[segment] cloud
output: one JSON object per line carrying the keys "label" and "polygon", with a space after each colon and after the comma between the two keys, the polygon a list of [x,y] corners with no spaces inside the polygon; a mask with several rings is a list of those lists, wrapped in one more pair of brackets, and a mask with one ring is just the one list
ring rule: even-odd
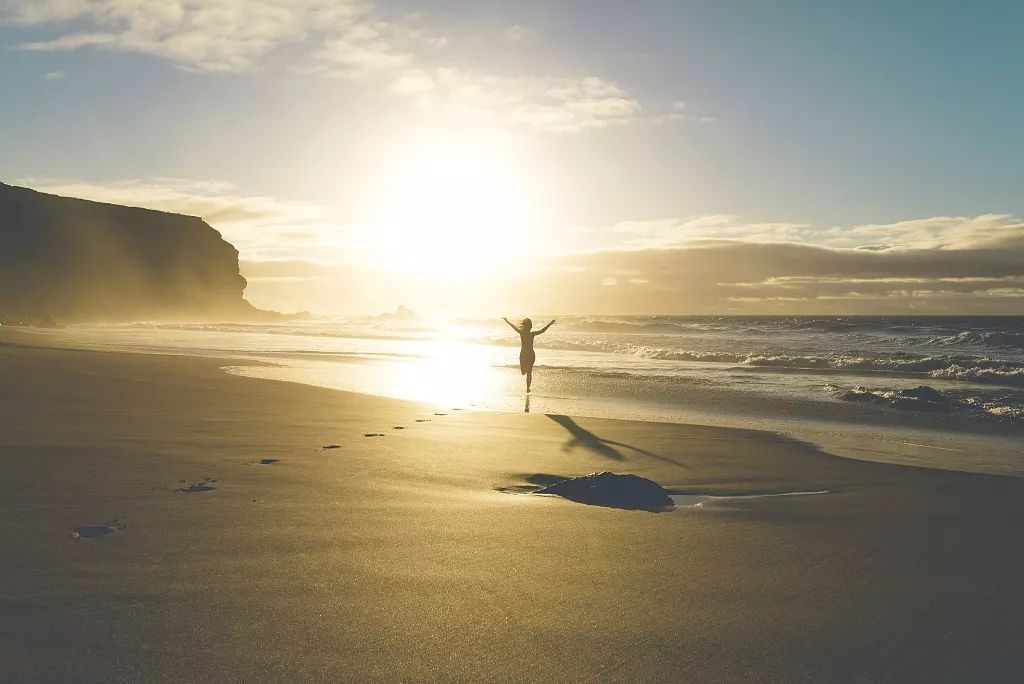
{"label": "cloud", "polygon": [[906,249],[966,249],[999,246],[1016,246],[1024,243],[1024,220],[1005,214],[987,214],[974,217],[936,217],[915,219],[883,224],[819,227],[804,223],[776,222],[747,222],[732,214],[710,214],[686,217],[625,221],[607,226],[583,228],[579,231],[591,249],[617,248],[636,249],[682,246],[706,241],[737,240],[748,242],[782,242],[805,243],[838,248],[845,247],[868,251],[882,251]]}
{"label": "cloud", "polygon": [[632,250],[666,248],[703,240],[732,239],[750,241],[789,241],[812,240],[815,232],[810,224],[786,223],[757,223],[743,222],[737,216],[728,214],[711,214],[679,218],[668,218],[624,221],[608,226],[577,229],[581,247],[589,251],[605,249]]}
{"label": "cloud", "polygon": [[40,0],[34,2],[30,0],[0,0],[0,18],[5,23],[17,26],[32,26],[45,23],[66,21],[77,18],[90,11],[89,0]]}
{"label": "cloud", "polygon": [[1024,305],[1024,220],[1006,215],[922,218],[892,223],[820,228],[809,224],[782,222],[745,222],[735,215],[719,214],[624,222],[577,231],[577,250],[548,258],[522,289],[522,305],[536,299],[552,311],[595,313],[798,314],[857,314],[942,313],[1020,314]]}
{"label": "cloud", "polygon": [[[575,293],[572,310],[660,313],[911,313],[1020,313],[1024,287],[1024,223],[1009,217],[977,217],[948,221],[935,218],[897,224],[916,240],[899,247],[871,249],[796,242],[709,238],[680,241],[675,246],[591,251],[552,259],[547,287]],[[960,240],[955,247],[943,238],[930,245],[912,225],[943,226],[941,232]],[[848,228],[850,234],[877,236],[876,226]],[[594,297],[598,285],[605,284],[615,277],[620,292],[608,293],[616,288],[603,288],[603,297]],[[780,235],[806,228],[781,224]],[[933,241],[936,234],[930,229],[924,233]],[[737,227],[726,222],[727,231]]]}
{"label": "cloud", "polygon": [[323,72],[338,76],[360,80],[382,73],[388,73],[405,68],[413,62],[413,55],[408,52],[403,52],[396,48],[386,34],[393,31],[393,26],[382,22],[374,24],[354,25],[343,30],[338,35],[323,42],[313,55],[315,65],[305,70],[311,72]]}
{"label": "cloud", "polygon": [[53,39],[20,44],[20,49],[42,51],[67,51],[89,46],[115,51],[147,54],[166,59],[183,69],[234,72],[250,68],[255,61],[282,44],[303,40],[314,33],[348,27],[370,11],[371,5],[355,0],[182,0],[175,2],[164,0],[0,0],[0,21],[18,26],[56,25],[64,29],[69,21],[88,29],[65,32]]}
{"label": "cloud", "polygon": [[[462,67],[442,58],[447,38],[424,28],[420,14],[387,17],[371,2],[358,0],[59,0],[0,0],[0,24],[54,28],[59,34],[52,38],[23,43],[16,47],[31,51],[69,51],[90,47],[103,50],[143,54],[165,59],[181,69],[211,72],[240,72],[254,68],[260,60],[284,45],[303,45],[291,67],[297,72],[365,81],[374,79],[391,94],[411,100],[418,108],[524,134],[581,132],[644,121],[664,122],[699,119],[684,115],[676,102],[667,114],[646,118],[640,101],[615,82],[599,76],[501,75]],[[521,43],[537,35],[517,24],[504,31],[505,40]]]}
{"label": "cloud", "polygon": [[246,258],[269,259],[308,254],[318,250],[328,253],[341,247],[337,229],[328,222],[324,210],[311,205],[268,197],[242,194],[232,184],[221,181],[199,181],[171,178],[138,179],[103,183],[47,178],[22,178],[14,183],[48,193],[202,217],[221,232]]}
{"label": "cloud", "polygon": [[520,43],[529,42],[537,39],[539,35],[537,31],[519,24],[514,24],[503,31],[501,35],[506,40],[513,43]]}
{"label": "cloud", "polygon": [[516,131],[565,133],[580,132],[636,122],[641,118],[642,105],[617,84],[594,76],[577,79],[550,77],[509,77],[445,67],[428,72],[422,69],[409,70],[399,75],[392,85],[393,92],[414,97],[420,107],[444,111],[450,115]]}
{"label": "cloud", "polygon": [[687,104],[683,101],[675,101],[670,103],[669,111],[654,117],[651,121],[657,124],[686,121],[693,122],[700,124],[708,124],[717,122],[718,118],[704,115],[695,115],[688,113]]}
{"label": "cloud", "polygon": [[50,71],[43,74],[43,79],[49,81],[57,81],[66,79],[66,74],[62,71]]}
{"label": "cloud", "polygon": [[939,249],[957,249],[980,248],[1002,245],[1024,246],[1024,220],[1003,214],[988,214],[975,217],[938,217],[901,221],[896,223],[863,225],[836,232],[835,243],[851,243],[881,249],[895,249],[909,247]]}

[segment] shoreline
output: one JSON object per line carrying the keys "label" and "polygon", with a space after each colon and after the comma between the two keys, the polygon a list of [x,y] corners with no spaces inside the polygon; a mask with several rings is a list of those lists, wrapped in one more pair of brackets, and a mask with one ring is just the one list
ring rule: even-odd
{"label": "shoreline", "polygon": [[[595,408],[596,399],[585,405],[574,404],[566,409],[561,401],[555,410],[543,404],[548,397],[540,391],[530,395],[530,413],[565,413],[576,417],[676,425],[700,425],[783,434],[795,440],[810,443],[831,454],[856,460],[961,472],[1024,478],[1024,448],[1018,428],[1010,429],[1004,426],[975,427],[971,430],[957,430],[906,424],[895,421],[880,424],[840,419],[827,420],[821,416],[786,417],[775,415],[748,415],[715,411],[711,408],[676,408],[662,412],[640,404],[633,411],[625,411],[620,400],[618,410]],[[288,365],[271,361],[247,360],[225,366],[224,371],[231,375],[298,384],[341,392],[411,401],[416,399],[338,386],[335,382],[318,382],[299,377]],[[462,406],[463,410],[515,415],[525,411],[507,406],[484,406],[471,404]],[[996,453],[996,458],[966,461],[956,454]]]}
{"label": "shoreline", "polygon": [[[817,445],[821,449],[850,459],[1024,478],[1024,442],[1020,438],[1023,427],[995,422],[974,424],[939,414],[916,415],[895,410],[878,413],[844,403],[836,414],[825,400],[813,403],[785,400],[768,405],[746,406],[741,392],[725,388],[687,398],[686,403],[669,406],[621,397],[569,397],[547,396],[542,388],[531,396],[533,413],[563,413],[579,417],[641,421],[684,425],[693,424],[774,432]],[[421,361],[391,361],[367,359],[316,361],[320,353],[257,352],[245,353],[234,349],[152,347],[70,339],[61,331],[7,329],[6,335],[47,346],[77,348],[114,353],[135,353],[221,359],[225,373],[294,383],[352,393],[448,407],[449,402],[465,410],[517,414],[523,410],[504,401],[481,404],[437,401],[433,393],[421,395],[397,392],[380,378],[403,378],[404,371],[396,375],[392,365],[416,367]],[[0,327],[0,344],[6,334]],[[312,366],[302,366],[313,356]],[[444,379],[433,377],[430,385]]]}
{"label": "shoreline", "polygon": [[[439,410],[422,404],[229,375],[211,358],[0,346],[0,414],[5,417],[0,445],[0,529],[10,549],[0,561],[0,663],[13,681],[227,680],[428,681],[647,681],[756,679],[781,681],[1011,680],[1024,666],[1017,638],[1024,624],[1024,552],[1016,541],[1024,511],[1022,480],[843,459],[777,434],[695,425]],[[496,490],[545,477],[569,477],[604,470],[636,474],[690,495],[729,496],[828,490],[828,494],[714,501],[662,514],[585,505],[554,497],[511,496]]]}

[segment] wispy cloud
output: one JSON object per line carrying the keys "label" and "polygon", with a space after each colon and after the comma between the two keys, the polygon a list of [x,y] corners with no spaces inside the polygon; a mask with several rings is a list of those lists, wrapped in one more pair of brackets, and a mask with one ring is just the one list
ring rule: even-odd
{"label": "wispy cloud", "polygon": [[412,65],[415,56],[410,52],[399,48],[393,38],[388,35],[396,33],[395,25],[382,22],[368,22],[347,27],[325,41],[313,52],[311,65],[303,71],[361,80],[381,74],[388,75]]}
{"label": "wispy cloud", "polygon": [[[448,38],[425,28],[421,15],[387,16],[371,2],[357,0],[123,0],[0,0],[0,23],[51,28],[58,34],[50,39],[21,43],[19,49],[34,51],[68,51],[89,47],[111,51],[144,54],[164,59],[183,69],[212,72],[238,72],[251,69],[280,46],[301,44],[292,67],[296,72],[375,82],[396,96],[408,98],[419,108],[525,134],[548,133],[575,133],[648,120],[663,122],[697,119],[670,105],[666,114],[647,114],[639,99],[616,82],[600,76],[502,75],[462,67],[442,54]],[[505,40],[519,44],[537,36],[532,30],[516,25],[503,32]]]}
{"label": "wispy cloud", "polygon": [[540,132],[579,132],[636,122],[640,119],[643,108],[640,102],[615,83],[593,76],[580,79],[549,77],[508,77],[454,68],[438,68],[431,71],[416,69],[404,71],[392,84],[392,91],[415,98],[418,106],[444,111],[448,114],[513,130]]}
{"label": "wispy cloud", "polygon": [[711,214],[686,217],[625,221],[606,226],[577,229],[587,249],[647,249],[695,246],[703,242],[729,240],[748,242],[775,243],[783,242],[813,244],[827,247],[877,251],[919,249],[953,250],[1024,245],[1024,220],[1006,214],[989,214],[972,217],[930,217],[883,224],[820,227],[807,223],[773,222],[749,222],[730,214]]}
{"label": "wispy cloud", "polygon": [[1024,220],[1005,214],[986,214],[974,217],[952,217],[946,216],[909,220],[886,224],[861,225],[846,229],[832,229],[830,242],[834,244],[849,244],[884,249],[924,248],[945,250],[982,248],[1000,246],[1024,247]]}
{"label": "wispy cloud", "polygon": [[679,218],[667,218],[623,221],[607,226],[578,228],[579,245],[588,251],[609,249],[620,250],[633,250],[671,248],[698,241],[727,239],[749,241],[808,241],[813,239],[816,233],[810,224],[779,222],[760,223],[742,221],[739,216],[728,214],[708,214]]}
{"label": "wispy cloud", "polygon": [[717,122],[718,118],[705,115],[697,115],[690,112],[685,101],[673,101],[666,112],[655,117],[650,120],[657,124],[676,122],[683,122],[687,121],[702,124],[708,124]]}
{"label": "wispy cloud", "polygon": [[515,24],[510,26],[501,33],[502,37],[506,40],[513,43],[521,43],[533,41],[538,38],[539,34],[536,30],[519,24]]}
{"label": "wispy cloud", "polygon": [[90,46],[114,51],[147,54],[166,59],[182,68],[205,71],[240,71],[250,68],[256,60],[282,44],[304,39],[312,33],[351,25],[371,9],[363,2],[340,0],[183,0],[177,3],[163,0],[1,0],[0,15],[5,23],[23,26],[55,25],[61,34],[52,39],[25,43],[19,47],[26,50],[53,51],[72,50]]}
{"label": "wispy cloud", "polygon": [[171,178],[136,179],[104,183],[48,178],[21,178],[14,183],[48,193],[202,217],[221,232],[246,258],[255,259],[289,258],[318,252],[327,254],[343,245],[337,229],[329,220],[321,208],[307,204],[285,201],[272,197],[242,194],[233,184],[221,181],[199,181]]}

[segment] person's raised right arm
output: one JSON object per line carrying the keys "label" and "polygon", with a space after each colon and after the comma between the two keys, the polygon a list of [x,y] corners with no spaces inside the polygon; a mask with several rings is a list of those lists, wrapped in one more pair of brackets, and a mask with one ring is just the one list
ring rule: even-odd
{"label": "person's raised right arm", "polygon": [[521,334],[521,330],[513,324],[505,317],[503,317],[503,319],[517,334]]}

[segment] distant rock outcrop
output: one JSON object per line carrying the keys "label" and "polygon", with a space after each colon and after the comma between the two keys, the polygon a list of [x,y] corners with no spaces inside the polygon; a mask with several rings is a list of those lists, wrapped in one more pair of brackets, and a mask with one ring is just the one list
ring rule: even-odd
{"label": "distant rock outcrop", "polygon": [[399,305],[393,314],[385,312],[375,317],[378,320],[405,321],[413,321],[417,320],[417,316],[414,311],[408,308],[403,305]]}
{"label": "distant rock outcrop", "polygon": [[280,314],[258,310],[242,298],[246,282],[239,272],[237,250],[200,218],[57,196],[0,183],[0,317],[10,320],[103,321],[154,320],[244,320],[281,318]]}

